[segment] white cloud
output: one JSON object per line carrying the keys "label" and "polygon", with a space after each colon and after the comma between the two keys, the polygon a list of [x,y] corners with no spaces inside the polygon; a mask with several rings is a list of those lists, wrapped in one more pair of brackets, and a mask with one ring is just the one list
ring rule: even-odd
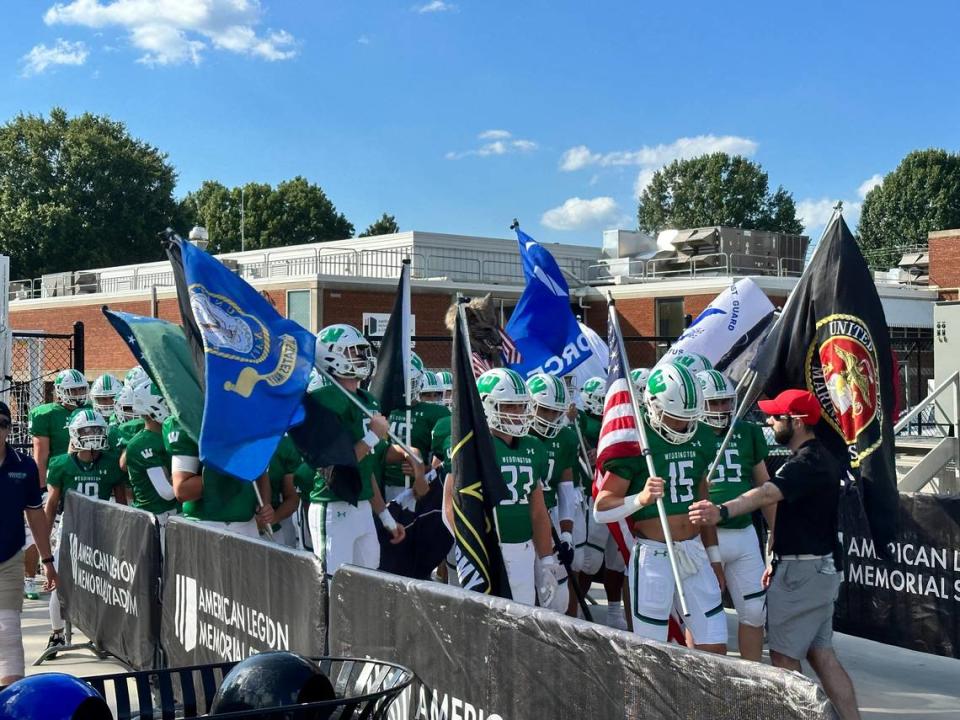
{"label": "white cloud", "polygon": [[[814,241],[818,240],[820,235],[833,213],[833,209],[837,203],[837,199],[824,198],[814,199],[808,198],[796,202],[796,216],[804,224],[804,232]],[[843,200],[843,215],[847,223],[851,228],[855,228],[859,220],[862,207],[862,203],[857,201]]]}
{"label": "white cloud", "polygon": [[874,174],[860,185],[858,189],[858,195],[861,199],[865,199],[867,194],[874,188],[882,184],[883,180],[883,176],[879,174]]}
{"label": "white cloud", "polygon": [[431,0],[431,1],[421,5],[415,6],[414,10],[420,14],[429,13],[453,11],[458,7],[455,4],[446,2],[443,0]]}
{"label": "white cloud", "polygon": [[59,38],[51,48],[41,44],[36,45],[21,59],[23,63],[23,73],[25,77],[43,73],[50,67],[62,65],[71,65],[76,66],[83,65],[86,61],[89,54],[84,42],[71,42]]}
{"label": "white cloud", "polygon": [[538,144],[531,140],[513,137],[511,132],[499,129],[482,131],[476,138],[487,141],[477,148],[464,151],[450,151],[445,154],[445,158],[449,160],[457,160],[471,156],[484,157],[505,155],[516,152],[521,153],[528,153],[538,149]]}
{"label": "white cloud", "polygon": [[610,167],[636,166],[641,168],[634,184],[635,198],[650,181],[655,171],[665,165],[677,159],[687,159],[710,153],[723,152],[733,155],[753,156],[758,148],[757,142],[747,138],[736,136],[717,136],[709,134],[690,137],[681,137],[671,143],[652,146],[643,146],[635,150],[625,150],[602,153],[593,152],[585,145],[576,146],[565,151],[561,157],[559,168],[564,172],[573,172],[589,166]]}
{"label": "white cloud", "polygon": [[357,43],[363,45],[369,45],[370,43],[370,39],[366,34],[359,36],[357,40]]}
{"label": "white cloud", "polygon": [[95,29],[116,27],[128,31],[130,42],[144,53],[137,61],[151,65],[168,65],[189,62],[195,64],[201,62],[203,52],[209,48],[275,61],[288,59],[296,55],[295,38],[286,30],[271,30],[259,35],[255,28],[262,20],[261,0],[72,0],[71,2],[54,4],[43,16],[47,25],[72,25]]}
{"label": "white cloud", "polygon": [[613,198],[604,196],[591,199],[583,199],[576,197],[568,199],[560,206],[546,211],[541,218],[541,224],[551,229],[568,231],[616,225],[619,219],[619,208]]}

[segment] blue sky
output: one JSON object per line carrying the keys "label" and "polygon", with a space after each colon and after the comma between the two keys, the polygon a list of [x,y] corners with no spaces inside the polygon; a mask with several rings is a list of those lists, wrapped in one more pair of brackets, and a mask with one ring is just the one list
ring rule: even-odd
{"label": "blue sky", "polygon": [[845,199],[848,220],[855,220],[864,191],[912,149],[935,146],[960,151],[960,57],[956,49],[960,2],[673,3],[422,0],[415,2],[252,0],[35,0],[4,3],[0,11],[0,121],[61,105],[71,113],[90,111],[122,120],[132,133],[167,152],[179,175],[179,196],[211,178],[232,186],[253,180],[274,183],[299,174],[319,184],[359,230],[385,211],[397,215],[401,228],[504,237],[513,216],[538,240],[599,245],[602,228],[635,224],[636,191],[657,167],[677,157],[720,148],[749,155],[794,194],[810,231],[816,233],[836,199]]}

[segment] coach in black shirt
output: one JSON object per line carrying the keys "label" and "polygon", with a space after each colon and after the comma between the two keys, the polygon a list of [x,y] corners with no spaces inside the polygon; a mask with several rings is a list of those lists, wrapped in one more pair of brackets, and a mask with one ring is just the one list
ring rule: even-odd
{"label": "coach in black shirt", "polygon": [[704,500],[691,505],[688,516],[694,525],[713,525],[732,516],[745,514],[767,505],[776,504],[775,527],[770,529],[773,534],[774,568],[766,571],[762,581],[767,590],[768,643],[772,663],[778,667],[799,671],[805,657],[821,681],[825,691],[844,720],[860,718],[852,681],[839,662],[832,648],[832,618],[841,578],[834,565],[834,552],[837,542],[837,521],[842,468],[815,436],[813,430],[822,413],[815,395],[804,390],[786,390],[772,400],[759,402],[759,407],[765,414],[779,444],[787,446],[792,452],[791,456],[769,481],[720,506]]}

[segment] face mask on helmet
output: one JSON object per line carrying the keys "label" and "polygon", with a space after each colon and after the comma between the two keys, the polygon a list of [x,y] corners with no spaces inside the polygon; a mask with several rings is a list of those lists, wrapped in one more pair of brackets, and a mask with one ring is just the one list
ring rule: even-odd
{"label": "face mask on helmet", "polygon": [[86,410],[78,412],[70,421],[68,428],[71,446],[76,450],[102,451],[107,449],[108,445],[107,438],[107,423],[99,413],[93,410]]}
{"label": "face mask on helmet", "polygon": [[594,377],[589,379],[583,384],[580,394],[584,409],[589,413],[596,416],[602,416],[604,407],[605,399],[606,384],[605,380],[599,377]]}
{"label": "face mask on helmet", "polygon": [[448,408],[452,408],[453,394],[453,389],[452,385],[453,381],[452,372],[444,370],[436,373],[439,384],[442,391],[442,397],[441,404],[445,405]]}
{"label": "face mask on helmet", "polygon": [[534,410],[534,416],[532,426],[533,430],[545,438],[554,438],[563,426],[565,418],[564,413],[568,405],[566,388],[562,380],[556,377],[543,373],[538,373],[530,378],[527,382],[527,388],[533,402]]}
{"label": "face mask on helmet", "polygon": [[696,377],[702,388],[704,399],[704,409],[702,419],[704,423],[718,429],[726,429],[732,420],[736,401],[736,389],[727,377],[718,371],[714,370],[706,370],[697,373]]}
{"label": "face mask on helmet", "polygon": [[422,382],[419,394],[419,398],[422,402],[434,404],[442,404],[443,396],[443,391],[440,384],[438,373],[428,371],[424,371],[422,378]]}
{"label": "face mask on helmet", "polygon": [[371,376],[374,366],[369,343],[353,326],[344,324],[327,326],[319,334],[316,341],[315,364],[322,369],[338,378],[364,380]]}
{"label": "face mask on helmet", "polygon": [[533,406],[522,378],[514,371],[502,368],[497,368],[483,373],[477,380],[478,391],[482,402],[489,427],[510,436],[520,437],[527,435],[533,421]]}
{"label": "face mask on helmet", "polygon": [[134,386],[124,385],[117,395],[114,406],[114,412],[119,423],[126,422],[135,419],[137,416],[133,403]]}
{"label": "face mask on helmet", "polygon": [[170,414],[168,407],[165,400],[156,385],[149,381],[141,384],[134,388],[132,406],[136,415],[148,417],[155,422],[162,423]]}
{"label": "face mask on helmet", "polygon": [[89,388],[85,376],[80,371],[69,369],[59,373],[54,383],[56,399],[62,406],[79,407],[87,403],[89,392]]}
{"label": "face mask on helmet", "polygon": [[106,417],[110,415],[114,410],[114,405],[118,387],[120,383],[111,376],[105,374],[97,378],[91,387],[89,395],[96,410]]}
{"label": "face mask on helmet", "polygon": [[697,379],[682,367],[669,365],[653,369],[648,380],[644,400],[649,425],[665,440],[673,444],[681,444],[689,440],[694,436],[703,408],[703,396],[701,387]]}

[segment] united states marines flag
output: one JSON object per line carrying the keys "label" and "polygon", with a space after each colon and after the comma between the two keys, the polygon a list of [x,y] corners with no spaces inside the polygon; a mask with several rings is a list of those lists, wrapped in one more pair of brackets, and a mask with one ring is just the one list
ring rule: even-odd
{"label": "united states marines flag", "polygon": [[885,552],[886,545],[894,539],[898,514],[897,480],[894,459],[894,372],[888,328],[873,277],[843,216],[837,211],[792,294],[779,321],[758,354],[754,368],[765,381],[764,390],[771,397],[788,388],[804,388],[817,395],[824,412],[815,429],[819,438],[837,455],[846,460],[862,494],[863,505],[878,552]]}
{"label": "united states marines flag", "polygon": [[493,443],[474,378],[467,330],[462,310],[456,316],[452,359],[454,407],[451,423],[451,453],[454,482],[453,502],[455,547],[457,572],[462,588],[511,599],[510,586],[500,548],[494,513],[495,505],[510,496],[496,461]]}

